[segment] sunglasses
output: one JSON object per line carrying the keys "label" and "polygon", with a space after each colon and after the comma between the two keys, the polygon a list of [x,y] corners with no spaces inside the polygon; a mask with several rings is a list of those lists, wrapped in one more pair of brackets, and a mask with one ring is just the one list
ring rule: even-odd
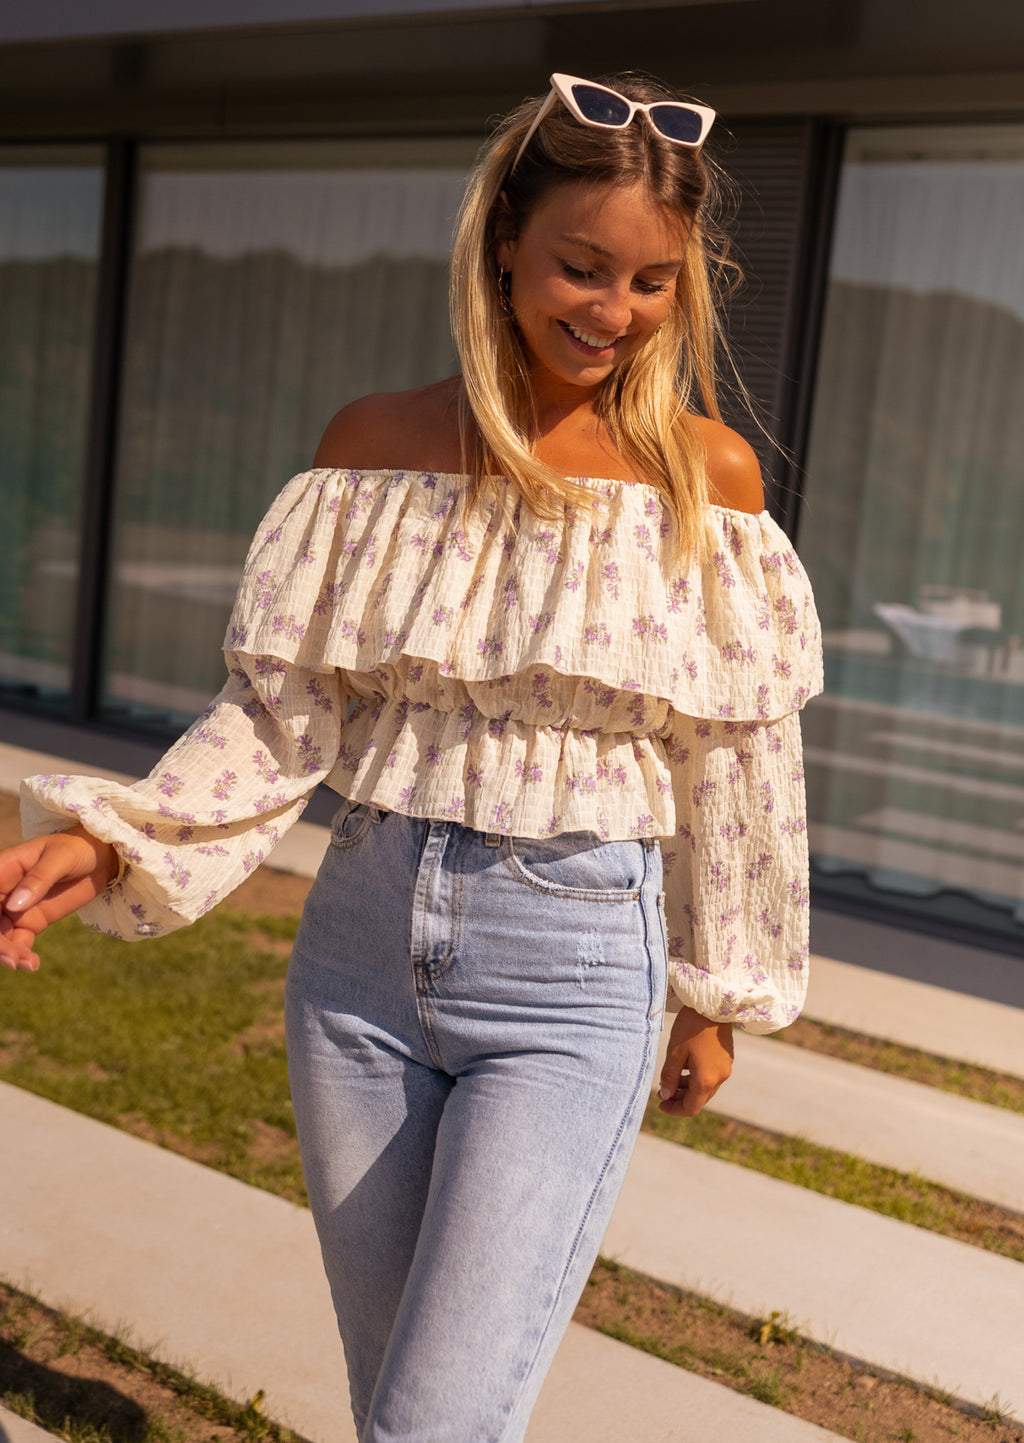
{"label": "sunglasses", "polygon": [[536,115],[519,148],[509,172],[513,173],[538,127],[559,98],[579,123],[598,128],[622,129],[628,126],[638,111],[644,112],[655,130],[669,142],[696,149],[702,145],[717,115],[713,109],[685,102],[661,101],[646,104],[633,101],[604,86],[572,76],[556,73],[551,76],[551,90]]}

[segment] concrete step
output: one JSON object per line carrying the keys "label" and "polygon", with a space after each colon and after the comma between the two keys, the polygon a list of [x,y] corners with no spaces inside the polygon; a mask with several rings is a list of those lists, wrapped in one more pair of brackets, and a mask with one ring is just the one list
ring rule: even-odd
{"label": "concrete step", "polygon": [[54,1443],[55,1435],[22,1418],[0,1404],[0,1443]]}
{"label": "concrete step", "polygon": [[810,982],[804,1015],[812,1019],[1024,1078],[1024,962],[1020,962],[1020,1001],[1015,1005],[992,1001],[942,986],[891,975],[870,968],[813,955],[810,960]]}
{"label": "concrete step", "polygon": [[759,1317],[781,1310],[800,1331],[849,1355],[943,1389],[979,1406],[998,1394],[1015,1417],[1024,1420],[1024,1265],[652,1137],[641,1136],[602,1251],[632,1268]]}
{"label": "concrete step", "polygon": [[[19,1160],[0,1175],[0,1274],[54,1306],[85,1314],[107,1331],[127,1323],[135,1340],[161,1359],[187,1365],[240,1401],[265,1388],[268,1413],[317,1443],[353,1443],[342,1355],[310,1214],[301,1208],[16,1088],[0,1084],[0,1157]],[[529,1443],[618,1443],[635,1438],[648,1443],[707,1443],[708,1438],[757,1438],[759,1443],[828,1443],[835,1435],[574,1324],[560,1350],[529,1430]],[[9,1443],[47,1443],[19,1432]]]}
{"label": "concrete step", "polygon": [[[974,1101],[921,1084],[762,1037],[735,1034],[735,1072],[708,1106],[709,1111],[781,1134],[800,1137],[903,1172],[915,1172],[928,1179],[1013,1211],[1024,1212],[1024,1115]],[[669,1037],[667,1028],[662,1038],[662,1058]]]}

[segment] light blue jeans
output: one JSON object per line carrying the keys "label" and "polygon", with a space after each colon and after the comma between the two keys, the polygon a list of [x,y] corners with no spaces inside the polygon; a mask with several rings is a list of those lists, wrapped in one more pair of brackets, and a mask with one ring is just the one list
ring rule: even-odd
{"label": "light blue jeans", "polygon": [[649,840],[602,843],[589,832],[527,842],[346,803],[335,818],[330,846],[306,906],[289,970],[286,1000],[290,1078],[306,1179],[346,1355],[353,1409],[361,1443],[513,1443],[522,1439],[533,1403],[588,1276],[629,1161],[648,1094],[664,1007],[666,956],[659,848]]}

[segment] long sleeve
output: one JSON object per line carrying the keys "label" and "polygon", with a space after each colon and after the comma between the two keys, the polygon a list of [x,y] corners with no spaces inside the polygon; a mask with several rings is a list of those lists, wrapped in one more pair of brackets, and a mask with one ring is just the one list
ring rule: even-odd
{"label": "long sleeve", "polygon": [[808,864],[805,805],[798,712],[770,721],[710,721],[673,714],[664,736],[677,812],[676,835],[663,843],[666,877],[666,913],[672,987],[683,1005],[758,1034],[785,1027],[798,1015],[806,992],[808,948]]}
{"label": "long sleeve", "polygon": [[26,837],[47,834],[80,822],[96,837],[113,844],[124,864],[119,881],[78,913],[89,926],[127,940],[161,935],[198,918],[238,885],[266,856],[303,809],[310,794],[335,763],[347,702],[340,673],[312,671],[271,658],[229,654],[230,676],[224,689],[146,778],[130,787],[95,778],[41,774],[22,783],[22,816]]}

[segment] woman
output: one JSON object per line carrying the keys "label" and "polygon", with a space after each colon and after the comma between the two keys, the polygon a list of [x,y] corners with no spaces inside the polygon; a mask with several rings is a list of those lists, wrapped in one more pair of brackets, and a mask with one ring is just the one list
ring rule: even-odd
{"label": "woman", "polygon": [[596,83],[555,75],[548,98],[526,103],[503,122],[470,181],[453,252],[453,316],[462,376],[409,394],[366,397],[334,417],[314,461],[276,500],[254,541],[228,635],[229,685],[145,781],[130,789],[87,778],[36,777],[25,785],[26,842],[0,860],[7,965],[34,968],[34,934],[70,909],[119,937],[153,935],[199,916],[258,864],[322,778],[345,798],[302,920],[289,972],[287,1013],[292,1092],[310,1196],[345,1345],[355,1417],[363,1443],[508,1443],[523,1436],[531,1407],[594,1259],[641,1121],[671,980],[677,1009],[659,1089],[664,1111],[694,1116],[730,1073],[732,1024],[769,1032],[795,1017],[805,988],[807,879],[797,709],[819,687],[820,641],[806,577],[764,506],[753,452],[716,418],[711,182],[701,150],[713,114],[628,77]]}

